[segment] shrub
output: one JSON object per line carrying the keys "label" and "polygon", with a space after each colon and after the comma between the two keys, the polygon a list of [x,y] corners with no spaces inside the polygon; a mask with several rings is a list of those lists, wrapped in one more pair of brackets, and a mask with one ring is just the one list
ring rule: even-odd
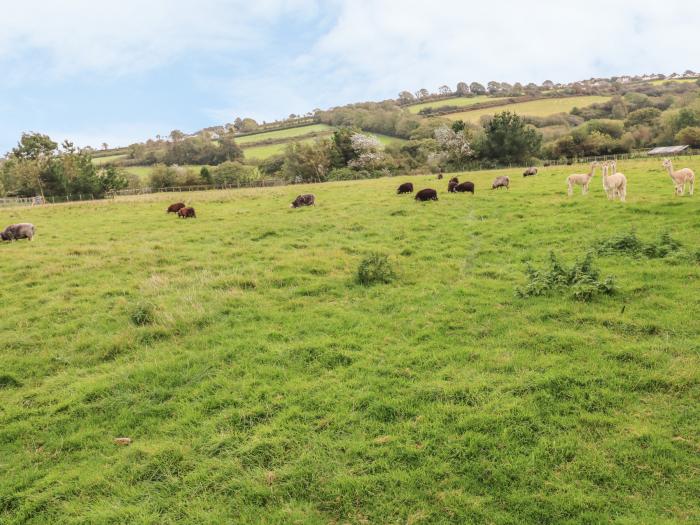
{"label": "shrub", "polygon": [[541,296],[556,292],[561,294],[569,288],[573,298],[580,301],[590,301],[597,295],[602,294],[609,295],[614,293],[614,280],[611,275],[601,281],[599,272],[593,265],[593,256],[590,252],[581,260],[576,262],[569,268],[560,263],[554,253],[550,253],[550,264],[548,269],[538,270],[528,265],[526,272],[528,281],[524,288],[516,288],[516,295],[523,298],[535,296]]}
{"label": "shrub", "polygon": [[361,261],[358,267],[357,277],[360,284],[367,286],[380,283],[389,283],[395,278],[395,274],[392,268],[389,260],[387,256],[379,253],[371,253]]}
{"label": "shrub", "polygon": [[328,181],[336,181],[353,180],[359,178],[355,171],[346,167],[341,168],[335,168],[330,171],[328,175]]}
{"label": "shrub", "polygon": [[140,302],[135,305],[130,314],[130,318],[133,324],[137,326],[143,326],[151,324],[155,321],[155,308],[153,304],[149,302]]}
{"label": "shrub", "polygon": [[656,242],[645,243],[639,239],[634,231],[626,234],[621,234],[599,242],[594,247],[595,251],[600,255],[612,255],[616,253],[620,253],[628,255],[640,255],[650,258],[664,258],[669,255],[679,251],[681,247],[681,243],[672,238],[668,232],[662,233]]}

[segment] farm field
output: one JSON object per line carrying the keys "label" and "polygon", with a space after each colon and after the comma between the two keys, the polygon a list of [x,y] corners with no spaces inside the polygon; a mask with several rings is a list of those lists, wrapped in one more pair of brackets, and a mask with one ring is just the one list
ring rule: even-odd
{"label": "farm field", "polygon": [[333,127],[323,124],[315,124],[311,125],[298,127],[260,133],[238,137],[235,139],[238,144],[242,146],[246,144],[258,142],[265,140],[274,140],[299,137],[313,133],[326,132],[333,132]]}
{"label": "farm field", "polygon": [[[0,328],[0,523],[314,523],[672,524],[700,522],[700,337],[696,320],[700,307],[700,194],[676,198],[669,178],[658,159],[618,163],[629,179],[628,203],[610,202],[604,196],[598,169],[587,196],[566,197],[565,176],[586,166],[546,168],[526,180],[518,170],[472,172],[458,176],[476,183],[476,195],[446,194],[447,181],[423,176],[273,188],[160,195],[48,207],[0,210],[0,224],[30,221],[38,227],[34,242],[0,243],[0,265],[3,306]],[[647,244],[667,232],[682,245],[663,259],[614,252],[593,257],[602,276],[614,275],[616,292],[582,303],[570,293],[523,298],[514,292],[526,284],[526,267],[544,268],[552,251],[568,266],[591,250],[592,246],[633,231]],[[356,280],[357,265],[373,251],[387,255],[397,277],[389,283],[363,287]],[[405,181],[439,190],[439,201],[419,204],[409,195],[395,195],[396,186]],[[181,199],[196,208],[198,219],[181,220],[165,213],[166,205]],[[315,192],[317,207],[293,210],[288,207],[294,195]],[[501,173],[512,176],[511,190],[489,190],[492,179]],[[700,157],[675,162],[700,172]],[[131,446],[115,446],[115,437],[131,437]]]}
{"label": "farm field", "polygon": [[595,103],[599,103],[607,101],[611,97],[601,96],[582,96],[578,97],[556,98],[545,99],[493,107],[473,110],[445,115],[445,117],[454,120],[461,120],[478,124],[482,116],[491,115],[505,110],[514,112],[520,115],[535,116],[546,116],[563,112],[568,112],[575,107],[585,107]]}
{"label": "farm field", "polygon": [[431,101],[412,105],[407,107],[408,111],[415,114],[418,114],[420,110],[428,107],[437,108],[445,106],[462,106],[467,107],[475,104],[494,100],[494,98],[483,95],[472,97],[458,97]]}
{"label": "farm field", "polygon": [[101,165],[118,160],[124,159],[128,156],[125,154],[118,154],[114,155],[110,155],[101,157],[93,157],[92,160],[93,164],[97,165]]}
{"label": "farm field", "polygon": [[669,82],[679,82],[683,83],[698,82],[700,79],[692,78],[686,78],[684,79],[672,79],[658,80],[650,81],[650,84],[656,85],[660,85]]}

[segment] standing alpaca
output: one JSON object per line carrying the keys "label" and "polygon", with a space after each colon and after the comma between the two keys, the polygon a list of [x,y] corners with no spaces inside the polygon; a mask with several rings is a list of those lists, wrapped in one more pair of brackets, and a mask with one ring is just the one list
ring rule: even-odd
{"label": "standing alpaca", "polygon": [[667,169],[669,174],[675,185],[675,194],[678,195],[683,196],[685,192],[685,184],[689,182],[689,193],[692,197],[694,190],[694,182],[695,176],[693,171],[687,167],[674,172],[672,162],[670,159],[664,159],[663,166]]}
{"label": "standing alpaca", "polygon": [[568,189],[568,195],[572,196],[574,192],[574,185],[582,185],[582,194],[586,194],[588,192],[588,188],[590,181],[594,174],[595,169],[598,164],[596,161],[591,164],[590,170],[588,174],[574,174],[570,175],[567,179]]}
{"label": "standing alpaca", "polygon": [[612,174],[616,173],[616,161],[613,161],[602,164],[602,182],[604,190],[609,200],[613,199],[615,195],[613,189],[609,186],[608,181],[608,174]]}
{"label": "standing alpaca", "polygon": [[602,169],[603,184],[609,199],[619,198],[621,202],[626,202],[626,187],[627,181],[625,175],[621,173],[614,173],[608,176],[608,170],[611,165],[605,164]]}

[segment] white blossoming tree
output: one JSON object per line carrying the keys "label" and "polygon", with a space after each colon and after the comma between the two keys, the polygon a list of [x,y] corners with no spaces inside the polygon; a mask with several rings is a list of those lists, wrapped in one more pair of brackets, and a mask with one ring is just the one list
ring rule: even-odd
{"label": "white blossoming tree", "polygon": [[349,165],[351,168],[364,169],[372,169],[376,168],[383,158],[381,148],[381,144],[377,138],[359,133],[354,133],[351,138],[351,146],[355,153],[356,158],[350,161]]}
{"label": "white blossoming tree", "polygon": [[464,130],[456,131],[446,126],[438,127],[434,132],[434,136],[439,148],[443,155],[442,158],[446,161],[454,164],[457,168],[461,169],[469,158],[473,156],[473,152],[467,135]]}

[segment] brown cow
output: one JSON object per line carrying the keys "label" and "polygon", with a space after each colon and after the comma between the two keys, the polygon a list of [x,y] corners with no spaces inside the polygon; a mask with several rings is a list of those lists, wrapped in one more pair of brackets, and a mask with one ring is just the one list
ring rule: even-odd
{"label": "brown cow", "polygon": [[195,209],[191,207],[184,207],[179,209],[177,213],[179,218],[196,218],[196,216]]}
{"label": "brown cow", "polygon": [[181,209],[186,207],[185,203],[179,202],[177,203],[171,204],[167,209],[167,213],[177,213]]}

